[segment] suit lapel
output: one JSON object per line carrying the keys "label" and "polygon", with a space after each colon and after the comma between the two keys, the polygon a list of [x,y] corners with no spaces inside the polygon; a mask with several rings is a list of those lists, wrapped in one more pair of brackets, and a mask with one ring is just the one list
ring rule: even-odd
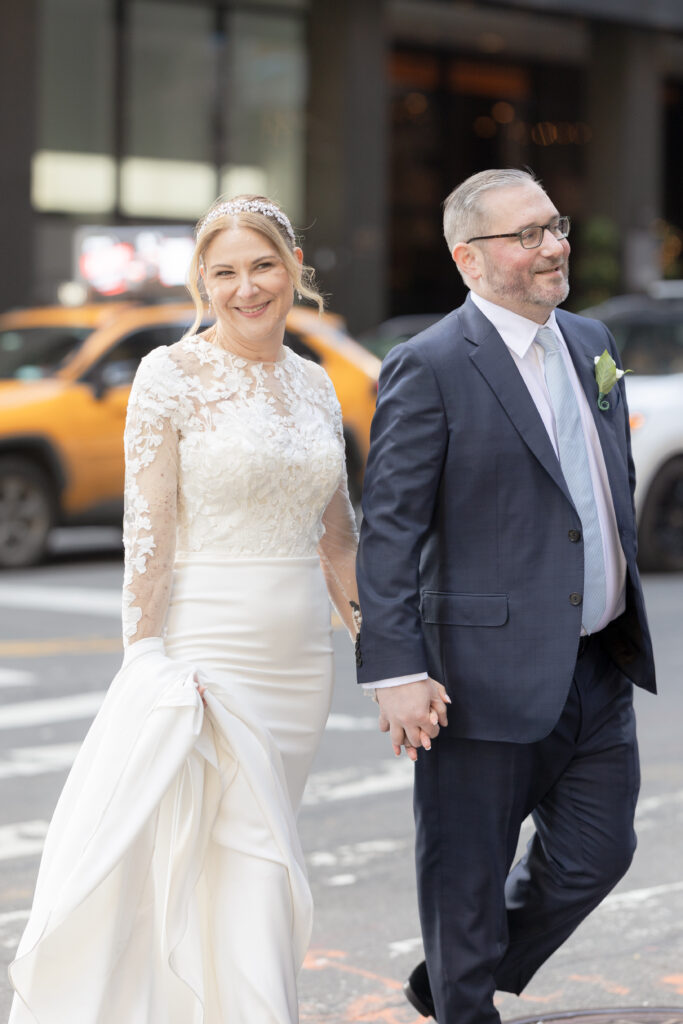
{"label": "suit lapel", "polygon": [[477,369],[485,379],[516,429],[533,454],[571,502],[571,498],[556,455],[537,409],[506,345],[491,323],[469,299],[458,313],[465,336],[473,345],[469,355]]}

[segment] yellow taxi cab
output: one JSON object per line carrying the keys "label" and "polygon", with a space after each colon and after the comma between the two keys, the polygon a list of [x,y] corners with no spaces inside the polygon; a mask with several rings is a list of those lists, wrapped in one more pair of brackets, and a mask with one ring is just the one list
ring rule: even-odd
{"label": "yellow taxi cab", "polygon": [[[121,524],[124,476],[122,436],[130,387],[140,359],[155,347],[176,343],[193,320],[195,312],[189,302],[146,306],[124,303],[19,310],[0,315],[0,569],[35,564],[44,556],[51,528],[57,525]],[[321,364],[332,378],[342,408],[352,500],[359,500],[381,361],[346,335],[340,318],[303,307],[293,307],[287,319],[285,341],[294,351]]]}

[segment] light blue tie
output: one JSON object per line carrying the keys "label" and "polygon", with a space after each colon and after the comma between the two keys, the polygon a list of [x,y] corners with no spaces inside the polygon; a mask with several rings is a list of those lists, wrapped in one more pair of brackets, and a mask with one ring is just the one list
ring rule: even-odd
{"label": "light blue tie", "polygon": [[571,497],[581,521],[584,547],[584,588],[582,610],[582,624],[587,633],[594,632],[604,614],[606,603],[606,582],[602,538],[578,403],[554,330],[544,326],[536,333],[536,340],[544,352],[544,371],[554,415],[560,465]]}

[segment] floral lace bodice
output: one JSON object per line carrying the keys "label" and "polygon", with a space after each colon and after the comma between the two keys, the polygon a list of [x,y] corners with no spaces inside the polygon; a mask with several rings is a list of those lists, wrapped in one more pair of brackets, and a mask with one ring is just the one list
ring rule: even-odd
{"label": "floral lace bodice", "polygon": [[285,348],[279,362],[262,363],[240,358],[199,336],[191,336],[170,347],[157,348],[141,361],[131,392],[125,434],[126,472],[124,528],[125,559],[123,621],[124,643],[161,635],[169,600],[174,559],[197,553],[215,557],[296,557],[319,553],[332,599],[351,630],[349,601],[355,598],[354,564],[356,541],[355,518],[348,498],[340,407],[329,377],[320,367]]}

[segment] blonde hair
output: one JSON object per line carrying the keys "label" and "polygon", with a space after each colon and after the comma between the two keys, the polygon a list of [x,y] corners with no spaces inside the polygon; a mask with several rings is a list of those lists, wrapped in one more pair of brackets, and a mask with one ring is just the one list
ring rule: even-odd
{"label": "blonde hair", "polygon": [[[321,313],[324,307],[324,301],[316,286],[313,267],[300,264],[294,253],[294,243],[290,235],[291,224],[279,205],[263,196],[244,194],[229,198],[221,196],[212,204],[198,223],[196,229],[196,241],[188,272],[187,287],[195,307],[195,320],[184,337],[195,334],[205,316],[205,291],[201,274],[206,250],[219,233],[229,228],[242,227],[259,232],[271,243],[281,260],[290,278],[294,290],[304,299],[315,304]],[[272,213],[262,212],[270,209]]]}

